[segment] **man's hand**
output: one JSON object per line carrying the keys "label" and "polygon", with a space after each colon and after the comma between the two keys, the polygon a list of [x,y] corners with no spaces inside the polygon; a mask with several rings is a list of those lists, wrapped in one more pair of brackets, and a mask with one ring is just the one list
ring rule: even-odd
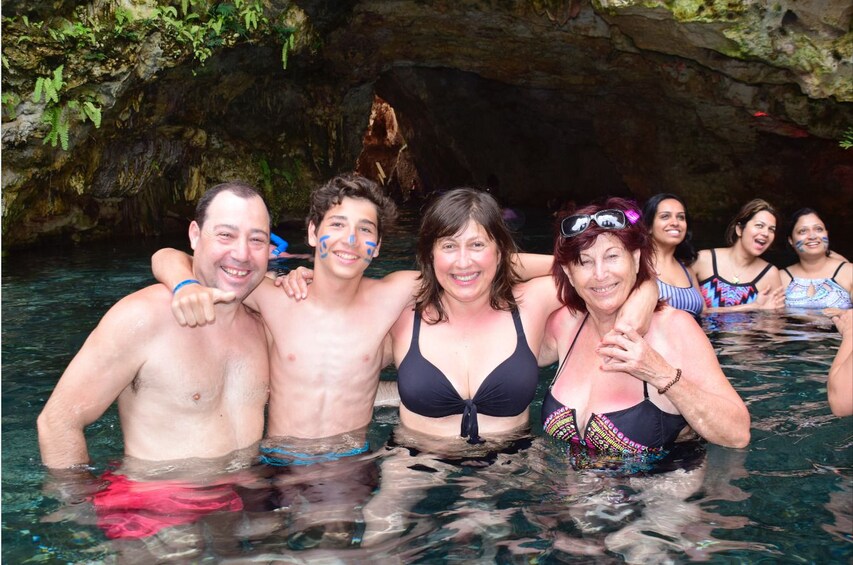
{"label": "man's hand", "polygon": [[276,277],[275,281],[275,285],[281,287],[289,297],[299,300],[307,298],[308,294],[308,286],[313,280],[313,270],[300,266],[286,274]]}
{"label": "man's hand", "polygon": [[172,313],[180,325],[193,327],[206,325],[215,321],[215,315],[214,304],[219,303],[229,303],[236,299],[236,293],[195,284],[190,284],[179,289],[173,296],[171,304]]}

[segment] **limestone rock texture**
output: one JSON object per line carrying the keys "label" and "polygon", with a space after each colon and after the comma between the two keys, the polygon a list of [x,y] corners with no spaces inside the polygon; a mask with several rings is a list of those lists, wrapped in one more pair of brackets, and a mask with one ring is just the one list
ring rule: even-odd
{"label": "limestone rock texture", "polygon": [[[696,223],[719,226],[747,199],[764,196],[785,212],[807,205],[823,211],[836,241],[843,237],[853,202],[853,153],[837,143],[853,124],[853,0],[779,0],[774,2],[705,0],[643,1],[619,0],[401,0],[295,1],[270,0],[263,4],[268,14],[283,14],[298,31],[286,68],[282,68],[281,45],[269,37],[216,51],[202,64],[176,53],[168,38],[157,32],[108,52],[108,58],[65,60],[69,92],[89,92],[101,102],[104,120],[97,130],[88,123],[71,129],[68,151],[44,143],[43,109],[27,98],[35,77],[63,59],[60,52],[39,53],[11,41],[24,32],[4,22],[4,92],[19,90],[22,98],[12,117],[3,112],[3,250],[66,238],[81,240],[184,230],[194,201],[207,185],[238,177],[262,188],[277,220],[303,215],[308,191],[334,174],[355,169],[387,184],[394,195],[407,198],[462,185],[487,186],[506,206],[556,207],[613,194],[641,200],[659,191],[684,195]],[[4,2],[4,18],[17,12],[39,18],[40,3]],[[704,239],[721,245],[721,229]]]}

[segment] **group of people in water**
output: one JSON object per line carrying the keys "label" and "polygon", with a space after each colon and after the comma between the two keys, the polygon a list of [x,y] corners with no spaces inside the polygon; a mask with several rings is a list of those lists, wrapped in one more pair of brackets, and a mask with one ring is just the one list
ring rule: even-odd
{"label": "group of people in water", "polygon": [[651,236],[661,297],[667,299],[670,306],[686,310],[698,316],[703,312],[761,309],[777,309],[783,307],[817,309],[836,308],[849,310],[852,306],[850,296],[853,285],[853,268],[846,260],[829,249],[828,230],[816,210],[804,208],[794,213],[790,221],[789,243],[797,254],[799,262],[780,271],[761,257],[774,242],[780,215],[767,201],[756,199],[744,205],[726,229],[727,248],[697,251],[692,247],[687,208],[682,199],[674,194],[661,193],[650,198],[644,207],[643,218]]}
{"label": "group of people in water", "polygon": [[[643,209],[620,197],[558,214],[553,256],[520,253],[494,198],[487,192],[463,187],[439,194],[424,210],[416,248],[417,271],[397,271],[377,280],[363,276],[368,265],[380,255],[384,235],[396,216],[396,207],[377,184],[356,174],[339,175],[312,193],[307,226],[308,243],[314,248],[314,270],[296,269],[283,281],[265,277],[270,247],[270,217],[261,196],[250,186],[236,182],[217,185],[202,196],[188,231],[193,256],[174,249],[159,250],[151,261],[157,284],[127,296],[110,309],[63,374],[37,421],[43,463],[52,470],[89,464],[84,431],[117,399],[124,439],[125,461],[110,477],[110,486],[151,481],[145,463],[198,457],[233,468],[235,459],[278,467],[323,464],[369,452],[368,429],[376,404],[399,404],[401,437],[421,449],[486,450],[527,429],[541,367],[560,362],[542,405],[542,430],[577,451],[660,457],[676,442],[698,438],[727,447],[744,448],[750,440],[750,413],[720,367],[712,346],[695,318],[704,311],[782,308],[786,305],[829,309],[844,338],[827,384],[833,413],[853,413],[851,302],[852,265],[830,253],[826,227],[814,210],[798,211],[788,239],[801,260],[781,272],[760,258],[776,238],[777,213],[759,199],[745,205],[726,232],[730,247],[696,252],[691,248],[688,213],[682,199],[670,193],[654,196]],[[380,369],[392,363],[397,367],[397,382],[379,380]],[[115,527],[114,536],[133,535],[130,527]]]}

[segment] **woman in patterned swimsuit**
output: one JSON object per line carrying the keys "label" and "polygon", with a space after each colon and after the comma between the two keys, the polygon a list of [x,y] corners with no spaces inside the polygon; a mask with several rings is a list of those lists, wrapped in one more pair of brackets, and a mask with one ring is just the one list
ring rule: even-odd
{"label": "woman in patterned swimsuit", "polygon": [[[745,405],[722,371],[709,341],[690,313],[661,304],[653,316],[647,333],[643,337],[623,321],[615,321],[620,309],[636,286],[652,277],[651,246],[646,228],[625,220],[637,214],[626,200],[611,197],[604,206],[588,206],[561,220],[561,236],[556,240],[554,273],[561,301],[566,306],[549,317],[539,363],[563,360],[542,404],[544,432],[592,451],[630,455],[658,452],[671,445],[688,426],[709,442],[732,447],[744,447],[750,440],[750,417]],[[579,330],[575,316],[579,313],[587,316]]]}
{"label": "woman in patterned swimsuit", "polygon": [[784,307],[784,292],[778,270],[760,257],[774,242],[778,216],[774,208],[764,200],[754,199],[743,206],[727,228],[726,237],[729,247],[701,251],[693,268],[705,301],[705,312],[720,311],[740,311],[760,309],[775,309]]}
{"label": "woman in patterned swimsuit", "polygon": [[853,266],[842,258],[833,255],[829,249],[829,234],[824,223],[814,209],[804,208],[794,213],[790,222],[791,230],[788,241],[799,257],[799,262],[782,270],[781,276],[786,289],[786,306],[796,308],[829,308],[850,309],[853,305],[850,298],[853,291]]}

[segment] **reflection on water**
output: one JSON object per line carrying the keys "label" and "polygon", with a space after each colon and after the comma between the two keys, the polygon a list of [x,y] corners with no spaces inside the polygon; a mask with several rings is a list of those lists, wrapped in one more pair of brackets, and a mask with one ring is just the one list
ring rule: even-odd
{"label": "reflection on water", "polygon": [[[86,431],[94,466],[86,477],[47,478],[39,463],[34,421],[61,372],[106,309],[120,297],[148,283],[151,243],[119,247],[93,247],[64,254],[15,255],[4,259],[2,284],[3,332],[2,550],[4,562],[215,562],[219,563],[400,561],[543,562],[782,562],[849,563],[853,557],[853,419],[832,418],[826,402],[826,375],[840,338],[826,319],[799,313],[713,315],[702,321],[728,376],[747,402],[752,416],[752,442],[746,450],[706,447],[699,462],[662,473],[633,476],[574,469],[565,447],[546,439],[535,429],[505,450],[471,457],[433,455],[401,438],[395,409],[378,409],[369,433],[370,451],[341,460],[298,467],[236,466],[227,473],[213,475],[167,465],[158,479],[114,486],[103,474],[122,465],[120,428],[113,409]],[[382,256],[371,269],[411,267],[412,230],[404,226],[384,243]],[[130,532],[148,526],[153,533],[143,537],[112,535],[104,522],[124,524]],[[537,422],[541,396],[554,368],[544,369],[530,421]],[[289,240],[299,240],[299,234],[283,234]],[[535,233],[530,241],[546,240]]]}

